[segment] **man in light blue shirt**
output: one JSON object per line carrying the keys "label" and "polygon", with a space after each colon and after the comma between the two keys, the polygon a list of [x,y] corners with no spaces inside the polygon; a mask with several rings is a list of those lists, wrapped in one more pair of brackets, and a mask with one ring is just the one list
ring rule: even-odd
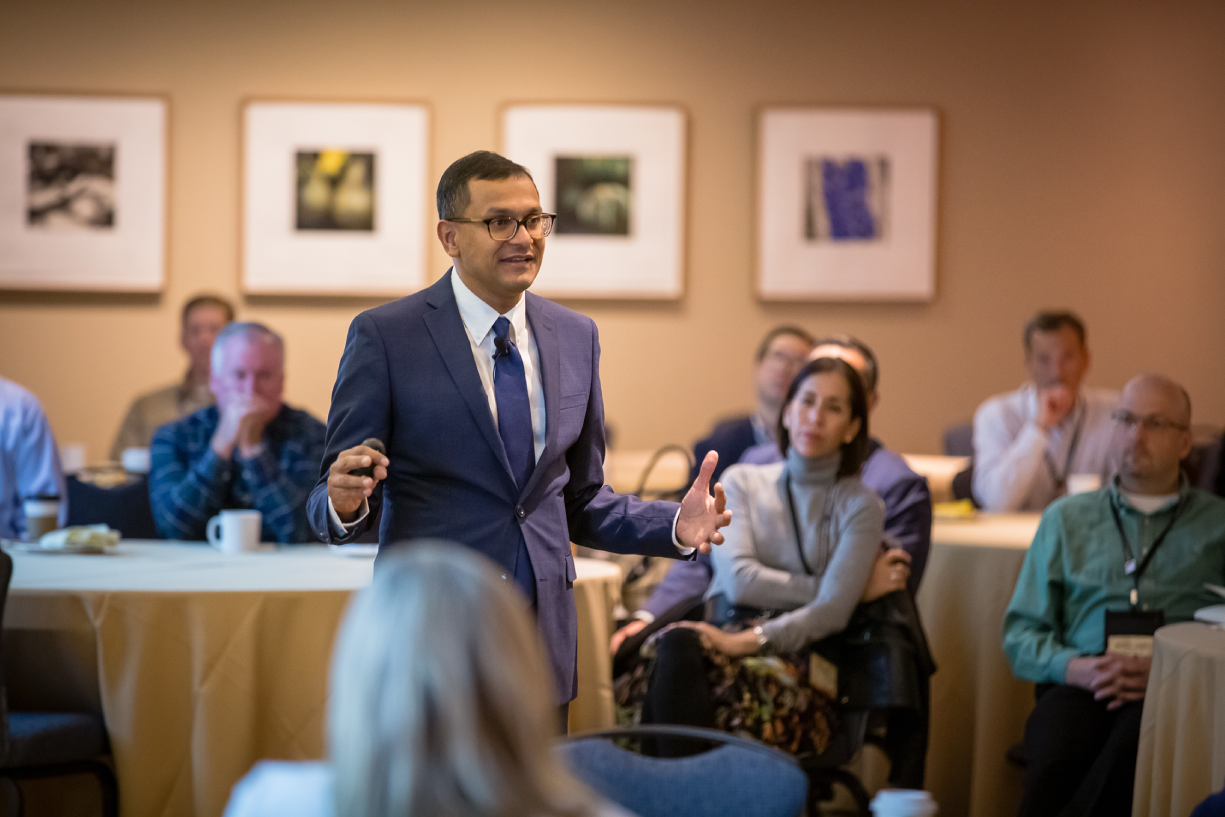
{"label": "man in light blue shirt", "polygon": [[66,487],[55,439],[40,403],[32,393],[17,384],[0,377],[0,538],[21,539],[25,537],[26,525],[22,504],[24,499],[40,496],[61,497],[59,524],[64,525],[67,516]]}

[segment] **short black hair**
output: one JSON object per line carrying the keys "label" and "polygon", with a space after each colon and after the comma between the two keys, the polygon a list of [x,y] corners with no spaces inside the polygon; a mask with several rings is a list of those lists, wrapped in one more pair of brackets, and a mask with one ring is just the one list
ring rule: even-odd
{"label": "short black hair", "polygon": [[812,345],[814,349],[822,346],[829,345],[858,352],[863,358],[865,362],[865,368],[862,374],[864,389],[869,393],[874,392],[879,381],[879,364],[873,351],[863,342],[852,336],[843,334],[818,339],[814,341]]}
{"label": "short black hair", "polygon": [[480,150],[469,154],[453,162],[442,175],[438,184],[436,197],[439,219],[459,218],[470,202],[469,181],[474,179],[497,181],[512,178],[526,178],[535,182],[527,168],[491,151]]}
{"label": "short black hair", "polygon": [[226,322],[232,322],[236,314],[233,305],[226,299],[220,296],[212,294],[201,294],[193,297],[184,304],[181,311],[181,325],[185,326],[191,312],[198,307],[210,306],[221,309],[224,313]]}
{"label": "short black hair", "polygon": [[780,336],[793,336],[808,344],[811,349],[813,345],[813,336],[804,329],[790,325],[782,325],[771,329],[762,340],[756,352],[756,361],[761,362],[765,357],[773,341]]}
{"label": "short black hair", "polygon": [[783,423],[783,416],[804,381],[815,374],[830,372],[841,374],[848,384],[851,399],[850,404],[852,420],[860,419],[860,426],[857,434],[851,442],[840,444],[841,459],[836,476],[841,477],[858,475],[869,454],[870,443],[867,394],[858,372],[843,359],[823,357],[808,362],[800,371],[789,386],[777,424],[776,434],[780,451],[785,457],[790,446],[790,435]]}
{"label": "short black hair", "polygon": [[1065,327],[1071,329],[1078,337],[1081,347],[1085,348],[1086,338],[1086,331],[1083,321],[1075,314],[1070,311],[1042,311],[1029,320],[1025,326],[1023,338],[1025,351],[1030,352],[1033,334],[1037,332],[1053,332]]}

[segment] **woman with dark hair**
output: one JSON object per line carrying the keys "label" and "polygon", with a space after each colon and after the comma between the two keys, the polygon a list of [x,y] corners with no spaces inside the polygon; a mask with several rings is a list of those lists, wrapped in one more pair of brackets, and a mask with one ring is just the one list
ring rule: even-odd
{"label": "woman with dark hair", "polygon": [[662,633],[645,651],[655,650],[655,662],[644,664],[637,690],[629,690],[629,702],[642,697],[642,721],[715,727],[751,735],[791,752],[823,752],[828,740],[836,683],[825,677],[820,660],[811,658],[810,646],[845,629],[858,603],[905,587],[906,565],[883,564],[884,572],[873,569],[882,548],[884,510],[881,500],[857,478],[869,445],[867,397],[857,372],[841,359],[820,358],[806,364],[791,384],[779,419],[778,440],[786,461],[769,466],[730,466],[722,477],[729,505],[737,510],[725,532],[725,543],[713,553],[714,576],[707,598],[705,623],[687,623]]}

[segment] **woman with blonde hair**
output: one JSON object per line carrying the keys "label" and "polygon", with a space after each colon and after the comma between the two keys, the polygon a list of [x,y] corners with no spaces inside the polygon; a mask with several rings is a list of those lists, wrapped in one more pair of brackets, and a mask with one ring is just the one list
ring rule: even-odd
{"label": "woman with blonde hair", "polygon": [[346,615],[332,659],[328,726],[330,763],[261,763],[236,786],[226,817],[283,814],[349,817],[548,817],[626,814],[600,800],[565,771],[555,756],[556,710],[542,648],[523,599],[479,555],[458,545],[423,540],[390,549],[380,557],[372,586],[359,594]]}

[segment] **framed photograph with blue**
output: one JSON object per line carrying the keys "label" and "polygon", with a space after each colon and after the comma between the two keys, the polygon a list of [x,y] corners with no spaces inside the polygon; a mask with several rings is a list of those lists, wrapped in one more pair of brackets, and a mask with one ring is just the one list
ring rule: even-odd
{"label": "framed photograph with blue", "polygon": [[687,115],[680,107],[638,104],[613,105],[513,104],[503,109],[501,142],[504,154],[532,171],[544,210],[558,215],[548,242],[548,256],[532,291],[553,298],[674,300],[684,295],[684,272]]}
{"label": "framed photograph with blue", "polygon": [[931,300],[935,295],[938,123],[934,110],[916,109],[765,108],[759,113],[758,138],[757,288],[760,299],[771,301],[920,301]]}

